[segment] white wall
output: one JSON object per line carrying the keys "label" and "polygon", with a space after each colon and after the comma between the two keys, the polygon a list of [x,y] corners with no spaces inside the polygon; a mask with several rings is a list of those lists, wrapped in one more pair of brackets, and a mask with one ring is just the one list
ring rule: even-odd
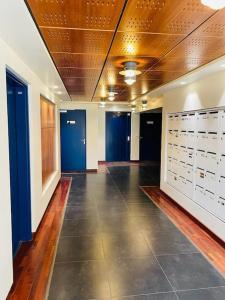
{"label": "white wall", "polygon": [[166,183],[166,143],[167,145],[166,134],[167,129],[166,124],[166,117],[168,113],[175,112],[179,112],[209,108],[225,106],[225,72],[222,71],[190,84],[164,93],[162,101],[163,107],[162,151],[161,180],[161,189],[170,196],[206,226],[222,239],[225,240],[225,224],[214,216],[209,213],[194,202],[177,191]]}
{"label": "white wall", "polygon": [[139,160],[139,152],[140,134],[140,113],[134,113],[132,114],[131,131],[131,160]]}
{"label": "white wall", "polygon": [[[32,220],[32,231],[35,232],[40,221],[47,206],[60,177],[60,163],[57,164],[57,170],[49,182],[44,191],[42,191],[41,142],[40,109],[40,93],[54,102],[56,101],[54,95],[50,93],[48,89],[40,80],[6,43],[0,39],[0,126],[1,130],[0,137],[0,209],[0,239],[5,247],[0,247],[0,300],[5,299],[13,280],[12,257],[11,224],[10,191],[9,163],[8,148],[8,135],[7,112],[6,74],[6,68],[9,68],[14,74],[19,76],[22,80],[28,84],[29,110],[30,142],[30,162],[31,184],[31,198]],[[59,144],[57,144],[57,152],[59,155]]]}

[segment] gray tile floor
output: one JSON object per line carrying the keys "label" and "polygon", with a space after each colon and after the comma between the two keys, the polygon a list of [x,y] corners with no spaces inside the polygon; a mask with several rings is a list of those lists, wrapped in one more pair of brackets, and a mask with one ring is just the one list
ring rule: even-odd
{"label": "gray tile floor", "polygon": [[139,185],[157,185],[159,181],[159,168],[155,166],[110,167],[110,174],[83,174],[73,175],[73,179],[58,247],[49,293],[49,300],[88,300],[93,299],[142,300],[225,300],[225,280],[205,259],[193,245],[149,199],[139,188]]}

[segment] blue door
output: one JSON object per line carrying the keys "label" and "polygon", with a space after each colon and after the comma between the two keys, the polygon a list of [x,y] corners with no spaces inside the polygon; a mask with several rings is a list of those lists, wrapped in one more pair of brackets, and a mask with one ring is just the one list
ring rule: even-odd
{"label": "blue door", "polygon": [[67,111],[62,111],[60,115],[61,123],[61,164],[62,172],[82,171],[86,169],[86,110],[69,110]]}
{"label": "blue door", "polygon": [[130,161],[130,145],[131,123],[131,113],[127,112],[106,112],[106,161],[110,162],[117,161]]}
{"label": "blue door", "polygon": [[8,118],[9,151],[10,167],[10,179],[11,201],[12,231],[12,241],[13,255],[15,255],[22,241],[28,241],[32,239],[31,228],[31,210],[30,187],[30,169],[29,146],[29,132],[28,107],[27,86],[18,80],[15,76],[8,72],[7,73],[7,96]]}

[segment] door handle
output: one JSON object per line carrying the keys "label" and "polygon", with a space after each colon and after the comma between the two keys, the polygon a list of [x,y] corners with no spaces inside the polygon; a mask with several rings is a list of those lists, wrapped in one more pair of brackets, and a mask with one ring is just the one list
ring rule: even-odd
{"label": "door handle", "polygon": [[80,140],[82,141],[80,142],[83,142],[84,146],[86,143],[86,139],[84,138]]}

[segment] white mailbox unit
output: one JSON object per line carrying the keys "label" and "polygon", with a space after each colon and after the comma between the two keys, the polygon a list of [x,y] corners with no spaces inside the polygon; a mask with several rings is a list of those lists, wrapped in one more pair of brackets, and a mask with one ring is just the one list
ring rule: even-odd
{"label": "white mailbox unit", "polygon": [[225,222],[225,109],[210,109],[212,110],[194,111],[183,113],[178,113],[168,114],[167,119],[167,161],[166,182],[175,189],[196,203],[223,222]]}

